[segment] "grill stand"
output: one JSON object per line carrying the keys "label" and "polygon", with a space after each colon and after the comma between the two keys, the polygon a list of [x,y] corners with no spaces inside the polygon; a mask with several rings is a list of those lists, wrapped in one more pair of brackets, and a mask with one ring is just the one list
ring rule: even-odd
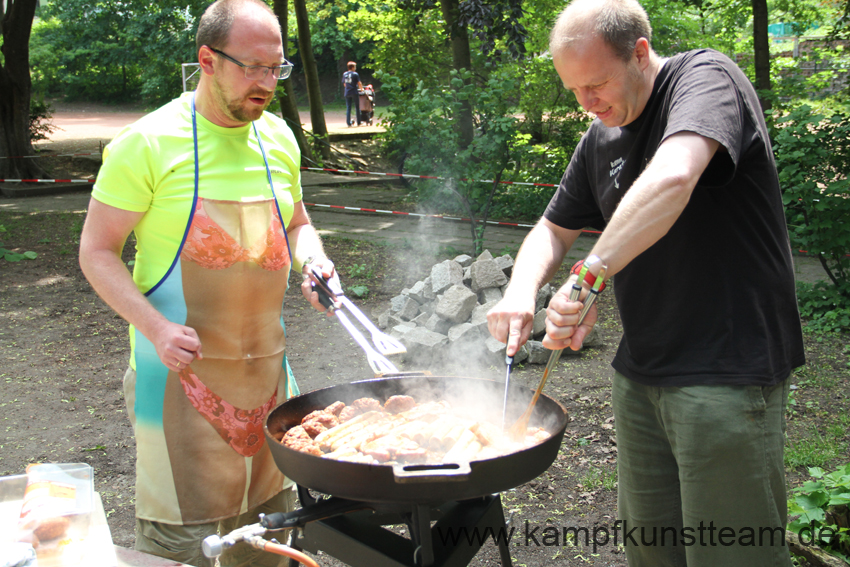
{"label": "grill stand", "polygon": [[[410,504],[386,505],[362,504],[372,509],[351,512],[307,523],[294,531],[290,547],[316,553],[321,551],[353,567],[466,567],[487,539],[497,539],[502,567],[513,567],[505,534],[506,530],[504,514],[499,494],[459,502],[450,502],[437,506]],[[305,512],[318,503],[305,488],[298,486],[299,499]],[[407,539],[382,526],[407,524],[411,538]],[[294,567],[298,564],[291,560],[290,567]],[[436,520],[436,524],[431,528],[431,520]],[[476,538],[473,529],[481,536]]]}

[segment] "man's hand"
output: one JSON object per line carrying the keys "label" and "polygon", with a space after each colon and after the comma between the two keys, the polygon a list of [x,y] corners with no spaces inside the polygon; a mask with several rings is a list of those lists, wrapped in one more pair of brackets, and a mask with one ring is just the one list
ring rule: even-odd
{"label": "man's hand", "polygon": [[[305,265],[302,269],[302,273],[305,275],[310,268],[315,268],[320,269],[324,278],[334,287],[341,287],[338,275],[335,270],[334,263],[327,259],[317,259],[313,262]],[[301,286],[302,294],[315,309],[322,312],[327,310],[319,301],[319,295],[312,286],[310,278],[305,276]],[[334,313],[327,311],[328,317]]]}
{"label": "man's hand", "polygon": [[200,340],[196,332],[193,328],[163,320],[156,328],[151,338],[160,359],[165,366],[174,371],[178,372],[193,362],[195,358],[203,359]]}
{"label": "man's hand", "polygon": [[492,336],[501,342],[507,343],[506,356],[514,356],[522,345],[526,343],[532,332],[534,313],[534,298],[532,294],[527,294],[527,297],[523,298],[507,295],[487,313],[488,329]]}
{"label": "man's hand", "polygon": [[[564,284],[552,298],[547,309],[546,334],[542,342],[544,347],[551,350],[557,350],[568,348],[576,351],[580,349],[583,341],[592,329],[597,319],[597,308],[595,303],[590,309],[585,319],[580,326],[576,327],[583,305],[582,301],[571,301],[569,297],[574,283],[578,278],[574,275]],[[585,288],[582,292],[581,299],[586,298],[588,292]]]}

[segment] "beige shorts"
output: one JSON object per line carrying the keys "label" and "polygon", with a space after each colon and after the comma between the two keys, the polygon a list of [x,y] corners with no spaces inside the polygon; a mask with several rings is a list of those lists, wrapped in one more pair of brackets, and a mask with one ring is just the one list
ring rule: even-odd
{"label": "beige shorts", "polygon": [[[205,558],[201,549],[201,543],[207,536],[217,534],[223,536],[237,528],[257,522],[259,513],[287,512],[295,509],[295,493],[294,488],[285,490],[256,508],[238,516],[212,523],[195,525],[176,525],[136,519],[136,550],[198,567],[216,567],[216,559]],[[219,559],[220,567],[244,567],[251,566],[274,567],[283,567],[288,564],[288,558],[256,549],[245,543],[240,543],[226,549]],[[278,532],[270,533],[268,537],[273,537],[282,543],[287,543],[290,529]]]}

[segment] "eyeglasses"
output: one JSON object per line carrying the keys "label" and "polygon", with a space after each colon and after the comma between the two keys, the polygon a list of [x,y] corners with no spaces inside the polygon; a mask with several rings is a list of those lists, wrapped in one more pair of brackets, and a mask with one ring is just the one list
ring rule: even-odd
{"label": "eyeglasses", "polygon": [[254,81],[264,80],[270,71],[276,80],[283,80],[289,77],[293,67],[291,63],[285,60],[282,65],[272,67],[257,65],[246,65],[223,52],[223,51],[207,46],[210,50],[231,62],[243,68],[247,79]]}

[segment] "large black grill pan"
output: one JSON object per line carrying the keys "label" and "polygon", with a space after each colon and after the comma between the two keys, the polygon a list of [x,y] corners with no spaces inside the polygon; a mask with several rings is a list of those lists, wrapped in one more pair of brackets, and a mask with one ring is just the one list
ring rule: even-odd
{"label": "large black grill pan", "polygon": [[[550,438],[535,446],[500,457],[468,463],[397,466],[363,464],[327,459],[291,449],[279,443],[273,436],[299,424],[305,415],[339,400],[348,403],[362,397],[373,397],[382,402],[392,395],[405,394],[414,396],[418,402],[446,399],[455,405],[492,413],[495,423],[500,423],[505,383],[472,378],[421,376],[409,376],[396,378],[380,378],[325,388],[295,397],[281,404],[270,413],[266,421],[265,434],[277,466],[285,475],[300,485],[319,492],[357,501],[392,503],[436,503],[476,498],[510,489],[534,479],[546,470],[555,459],[568,421],[565,408],[546,395],[540,395],[530,425],[543,427],[551,434]],[[510,397],[513,402],[507,414],[516,420],[534,393],[526,387],[511,385]]]}

